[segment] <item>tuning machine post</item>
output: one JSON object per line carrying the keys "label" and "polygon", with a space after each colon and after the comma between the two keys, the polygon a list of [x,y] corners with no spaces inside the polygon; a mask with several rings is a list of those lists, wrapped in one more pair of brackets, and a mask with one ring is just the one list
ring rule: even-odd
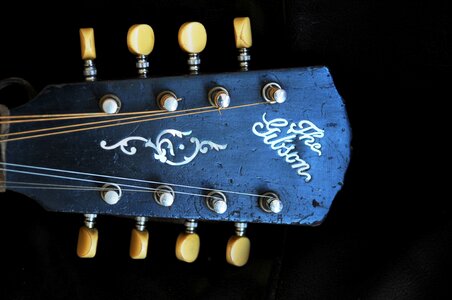
{"label": "tuning machine post", "polygon": [[218,86],[209,90],[208,95],[208,99],[211,105],[219,109],[221,109],[229,107],[231,99],[229,93],[224,87]]}
{"label": "tuning machine post", "polygon": [[154,199],[158,205],[165,207],[169,207],[173,205],[175,197],[175,194],[174,189],[167,185],[160,185],[155,189],[154,194]]}
{"label": "tuning machine post", "polygon": [[176,111],[178,107],[178,103],[181,99],[182,98],[177,98],[176,94],[173,92],[168,90],[159,93],[156,98],[157,104],[158,105],[160,109],[165,110],[171,112]]}
{"label": "tuning machine post", "polygon": [[227,204],[227,200],[225,195],[223,192],[212,190],[214,191],[210,191],[206,197],[206,204],[209,209],[217,214],[221,214],[225,213],[228,207]]}
{"label": "tuning machine post", "polygon": [[267,212],[268,213],[272,213],[277,214],[281,212],[283,208],[283,204],[279,197],[276,193],[270,192],[266,192],[260,197],[259,198],[259,205],[263,211]]}
{"label": "tuning machine post", "polygon": [[280,104],[285,102],[287,98],[287,93],[281,86],[281,85],[275,82],[270,82],[265,85],[262,89],[262,97],[263,97],[265,101],[270,102],[268,103],[273,104],[277,103]]}

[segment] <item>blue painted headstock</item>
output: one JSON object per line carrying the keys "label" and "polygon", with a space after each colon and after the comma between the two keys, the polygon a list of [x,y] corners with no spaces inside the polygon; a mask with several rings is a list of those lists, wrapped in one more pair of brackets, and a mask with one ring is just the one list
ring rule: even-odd
{"label": "blue painted headstock", "polygon": [[[103,81],[49,86],[30,102],[11,111],[9,130],[2,135],[2,146],[5,151],[1,168],[6,177],[6,188],[28,196],[50,211],[173,219],[183,219],[312,225],[323,221],[336,194],[341,188],[350,157],[350,130],[344,103],[337,92],[327,69],[323,67],[287,69],[115,81]],[[287,93],[287,100],[282,103],[270,103],[263,98],[262,88],[269,83],[279,84]],[[217,110],[208,99],[209,90],[222,86],[230,95],[230,106]],[[156,100],[162,91],[172,91],[178,99],[178,109],[172,113],[161,109]],[[117,115],[100,114],[99,102],[106,94],[122,103]],[[159,197],[169,193],[175,197]]]}

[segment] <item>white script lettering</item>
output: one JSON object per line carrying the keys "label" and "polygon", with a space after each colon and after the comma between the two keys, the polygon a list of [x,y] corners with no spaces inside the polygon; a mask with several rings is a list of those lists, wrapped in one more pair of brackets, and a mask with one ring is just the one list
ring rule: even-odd
{"label": "white script lettering", "polygon": [[[324,137],[324,130],[320,129],[311,122],[307,120],[303,120],[297,123],[291,123],[290,126],[288,121],[282,118],[276,118],[272,120],[267,120],[265,112],[262,117],[263,122],[257,122],[253,125],[252,130],[254,134],[263,138],[263,142],[271,147],[280,157],[284,158],[286,162],[290,164],[293,169],[297,169],[298,175],[305,177],[305,181],[309,182],[312,176],[307,172],[310,168],[310,165],[300,157],[299,153],[295,150],[296,146],[292,143],[296,140],[303,141],[304,145],[308,146],[310,150],[314,151],[321,157],[321,144],[315,139]],[[279,135],[282,131],[281,129],[286,127],[289,126],[286,136],[280,137]]]}

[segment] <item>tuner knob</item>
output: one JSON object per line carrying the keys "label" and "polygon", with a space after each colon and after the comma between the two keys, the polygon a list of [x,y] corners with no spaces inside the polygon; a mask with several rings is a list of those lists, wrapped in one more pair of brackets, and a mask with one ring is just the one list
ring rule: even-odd
{"label": "tuner knob", "polygon": [[267,192],[262,195],[259,199],[259,204],[260,206],[265,212],[277,214],[281,212],[283,208],[283,204],[278,195],[272,192]]}
{"label": "tuner knob", "polygon": [[93,258],[96,254],[98,239],[98,232],[96,228],[94,228],[95,220],[97,216],[96,214],[85,214],[85,225],[80,228],[78,237],[77,250],[77,255],[81,258]]}
{"label": "tuner knob", "polygon": [[246,223],[235,223],[235,227],[236,235],[232,236],[228,241],[226,251],[226,259],[229,264],[240,267],[245,265],[249,259],[250,247],[250,241],[248,237],[244,236],[247,225]]}
{"label": "tuner knob", "polygon": [[191,220],[186,220],[184,224],[186,228],[185,232],[181,233],[178,237],[176,243],[176,247],[175,251],[177,259],[185,262],[190,263],[194,262],[197,258],[199,253],[200,245],[200,239],[198,234],[194,232],[197,226],[197,222],[193,219],[189,219]]}
{"label": "tuner knob", "polygon": [[206,203],[209,209],[214,212],[218,214],[222,214],[226,212],[227,208],[227,202],[226,197],[223,192],[215,191],[210,191],[206,197]]}
{"label": "tuner knob", "polygon": [[179,99],[177,97],[174,92],[170,91],[162,91],[157,97],[157,103],[160,108],[167,111],[172,112],[177,110],[178,104]]}
{"label": "tuner knob", "polygon": [[148,231],[145,228],[145,224],[148,218],[144,217],[136,217],[136,228],[132,229],[130,245],[130,250],[129,254],[132,259],[146,259],[147,254],[149,235]]}
{"label": "tuner knob", "polygon": [[252,41],[251,26],[249,17],[239,17],[234,19],[233,23],[234,27],[234,31],[236,47],[239,51],[239,54],[237,58],[239,62],[242,71],[248,71],[249,62],[250,60],[250,56],[248,52],[248,48],[252,47]]}
{"label": "tuner knob", "polygon": [[96,59],[96,54],[94,36],[94,32],[93,28],[81,28],[79,31],[80,36],[81,52],[81,56],[84,61],[84,69],[83,73],[85,80],[90,81],[95,81],[97,74],[97,70],[94,63],[94,59]]}
{"label": "tuner knob", "polygon": [[207,36],[205,28],[201,23],[197,22],[187,22],[182,25],[179,30],[178,35],[178,39],[179,45],[181,49],[189,54],[189,57],[187,61],[189,66],[190,74],[198,74],[199,70],[200,60],[199,53],[203,51],[206,45],[207,40]]}
{"label": "tuner knob", "polygon": [[136,66],[138,70],[138,73],[141,78],[146,78],[148,73],[149,63],[147,60],[147,56],[153,51],[155,39],[153,29],[149,25],[145,24],[137,24],[130,27],[128,31],[127,38],[127,43],[129,51],[133,54],[137,56]]}
{"label": "tuner knob", "polygon": [[214,106],[219,109],[225,108],[229,107],[230,103],[230,98],[229,93],[225,88],[221,87],[214,87],[209,91],[208,96],[209,101],[212,106]]}
{"label": "tuner knob", "polygon": [[262,95],[265,100],[271,104],[278,103],[280,104],[285,102],[287,97],[287,94],[285,90],[281,88],[281,87],[278,83],[272,82],[265,85],[262,90]]}
{"label": "tuner knob", "polygon": [[154,200],[160,205],[166,207],[170,207],[173,203],[175,198],[175,194],[173,189],[169,186],[165,185],[161,185],[156,188],[154,192]]}

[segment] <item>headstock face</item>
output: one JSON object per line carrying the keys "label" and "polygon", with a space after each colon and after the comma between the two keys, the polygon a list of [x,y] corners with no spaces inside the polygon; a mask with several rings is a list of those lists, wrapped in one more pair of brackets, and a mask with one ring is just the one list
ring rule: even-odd
{"label": "headstock face", "polygon": [[[177,112],[185,111],[184,115],[155,115],[151,121],[43,137],[6,142],[6,167],[7,188],[29,196],[50,211],[105,214],[123,216],[143,216],[155,218],[314,225],[322,221],[327,213],[334,197],[341,187],[350,156],[350,130],[344,105],[326,67],[288,69],[111,81],[103,81],[49,86],[30,102],[11,111],[11,115],[25,115],[87,113],[99,113],[99,99],[108,94],[116,95],[121,101],[120,113],[159,110],[155,98],[164,90],[171,90],[181,99]],[[231,98],[230,108],[200,113],[195,109],[209,106],[208,91],[217,86],[225,87]],[[10,124],[10,133],[98,120],[98,118]],[[268,104],[262,97],[262,87],[269,82],[278,82],[287,92],[287,101],[280,104]],[[209,209],[205,197],[211,190],[222,190],[227,200],[227,210],[220,215]],[[174,203],[167,208],[155,202],[153,190],[161,184],[150,182],[160,182],[172,187],[175,193]],[[269,213],[260,208],[258,195],[271,192],[278,195],[283,205],[281,213]],[[99,190],[105,182],[120,185],[123,194],[116,204],[107,204],[102,198]],[[84,188],[54,189],[23,188],[13,182],[21,182],[58,186],[75,186]],[[79,174],[15,166],[12,164],[73,171]],[[23,171],[45,174],[50,176],[37,176]],[[74,177],[78,180],[68,180],[55,176]]]}

